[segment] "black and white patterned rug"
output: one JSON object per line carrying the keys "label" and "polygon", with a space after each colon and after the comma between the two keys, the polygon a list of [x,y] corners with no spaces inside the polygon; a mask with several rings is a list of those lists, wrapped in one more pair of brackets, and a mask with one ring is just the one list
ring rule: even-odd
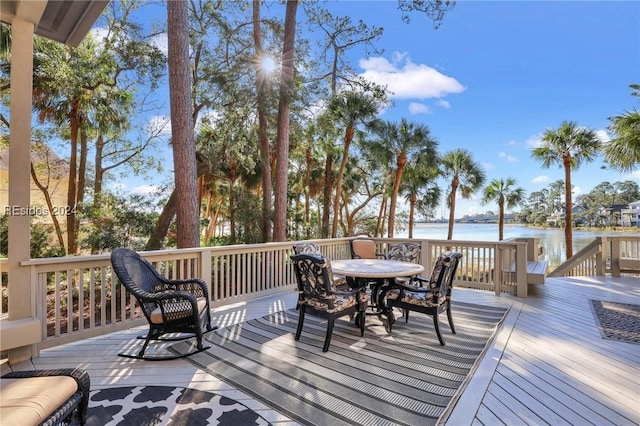
{"label": "black and white patterned rug", "polygon": [[[460,391],[506,314],[507,309],[453,301],[452,312],[457,334],[452,334],[447,319],[440,321],[446,346],[439,345],[431,316],[415,314],[408,322],[398,321],[391,335],[387,333],[383,322],[375,316],[367,317],[364,337],[347,317],[336,321],[329,351],[322,352],[327,326],[326,320],[307,315],[300,340],[294,340],[299,314],[295,309],[275,313],[208,333],[206,339],[213,343],[212,349],[194,354],[184,359],[215,377],[228,383],[297,423],[307,425],[379,425],[388,424],[414,426],[436,425],[450,403]],[[172,346],[168,349],[176,354],[191,352],[193,343],[185,341]]]}
{"label": "black and white patterned rug", "polygon": [[130,386],[110,388],[92,391],[90,395],[87,426],[126,425],[144,426],[159,425],[187,426],[210,425],[251,425],[262,426],[271,424],[255,412],[244,405],[234,400],[215,393],[188,388],[163,386]]}
{"label": "black and white patterned rug", "polygon": [[596,300],[591,300],[592,308],[598,327],[603,338],[636,344],[640,344],[640,305],[620,303]]}

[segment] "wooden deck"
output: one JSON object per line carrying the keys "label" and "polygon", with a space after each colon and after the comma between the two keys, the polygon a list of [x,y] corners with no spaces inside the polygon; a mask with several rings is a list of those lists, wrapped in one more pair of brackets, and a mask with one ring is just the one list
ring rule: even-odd
{"label": "wooden deck", "polygon": [[[640,279],[632,277],[575,277],[571,278],[547,278],[545,286],[530,286],[527,299],[519,299],[509,295],[496,296],[491,292],[456,288],[453,297],[458,300],[499,306],[511,306],[510,312],[456,404],[440,422],[446,425],[515,425],[536,424],[563,425],[640,425],[640,345],[602,339],[592,313],[590,299],[625,303],[640,304]],[[92,381],[92,389],[131,385],[173,385],[213,391],[240,401],[258,412],[268,420],[280,426],[291,424],[289,420],[222,382],[200,371],[184,360],[149,362],[119,358],[116,354],[134,343],[133,337],[141,332],[144,328],[91,339],[46,350],[36,360],[13,367],[16,369],[51,368],[80,366],[88,370]],[[221,327],[296,306],[294,292],[218,308],[214,312],[214,321]]]}

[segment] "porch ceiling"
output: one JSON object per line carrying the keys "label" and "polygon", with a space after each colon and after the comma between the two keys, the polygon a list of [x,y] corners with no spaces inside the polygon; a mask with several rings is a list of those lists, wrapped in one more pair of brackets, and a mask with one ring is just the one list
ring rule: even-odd
{"label": "porch ceiling", "polygon": [[28,0],[1,0],[0,5],[0,21],[11,24],[16,17],[34,23],[35,27],[35,34],[75,47],[81,42],[107,5],[110,0],[82,0],[68,1]]}

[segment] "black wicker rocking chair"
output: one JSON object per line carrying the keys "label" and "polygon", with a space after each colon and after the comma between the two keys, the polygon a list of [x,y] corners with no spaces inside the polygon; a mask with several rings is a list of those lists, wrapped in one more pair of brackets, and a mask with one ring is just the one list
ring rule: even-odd
{"label": "black wicker rocking chair", "polygon": [[[153,266],[134,251],[120,247],[111,253],[111,261],[113,269],[120,281],[136,299],[149,325],[148,333],[137,338],[146,340],[137,354],[121,353],[117,354],[124,357],[149,360],[164,360],[182,358],[207,349],[211,346],[203,346],[203,334],[216,329],[211,323],[208,289],[204,281],[196,278],[184,280],[170,280],[159,274]],[[198,346],[192,351],[184,354],[148,355],[144,354],[151,340],[166,342],[183,340],[196,336]]]}

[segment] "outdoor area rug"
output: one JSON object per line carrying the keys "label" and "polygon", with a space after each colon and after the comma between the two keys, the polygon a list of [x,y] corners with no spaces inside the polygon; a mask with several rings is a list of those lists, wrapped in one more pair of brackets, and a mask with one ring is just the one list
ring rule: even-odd
{"label": "outdoor area rug", "polygon": [[[505,314],[507,309],[489,307],[466,303],[454,303],[452,309],[456,335],[451,334],[445,314],[441,315],[441,330],[447,346],[441,346],[435,333],[432,317],[417,313],[411,315],[407,325],[402,317],[396,321],[391,335],[386,334],[383,322],[375,316],[367,316],[364,338],[348,317],[336,321],[329,351],[322,353],[326,322],[310,315],[306,316],[300,342],[294,340],[298,317],[296,309],[280,312],[215,331],[206,336],[214,345],[206,351],[184,358],[212,375],[227,382],[296,422],[307,425],[382,425],[386,424],[433,425],[444,412],[487,345]],[[187,341],[170,347],[176,354],[191,350]]]}
{"label": "outdoor area rug", "polygon": [[598,327],[603,338],[636,344],[640,344],[640,305],[610,302],[597,300],[591,300],[592,308]]}
{"label": "outdoor area rug", "polygon": [[232,399],[214,393],[188,388],[165,386],[127,386],[91,391],[86,426],[123,425],[147,426],[156,425],[191,426],[226,425],[245,425],[266,426],[271,424],[252,410]]}

